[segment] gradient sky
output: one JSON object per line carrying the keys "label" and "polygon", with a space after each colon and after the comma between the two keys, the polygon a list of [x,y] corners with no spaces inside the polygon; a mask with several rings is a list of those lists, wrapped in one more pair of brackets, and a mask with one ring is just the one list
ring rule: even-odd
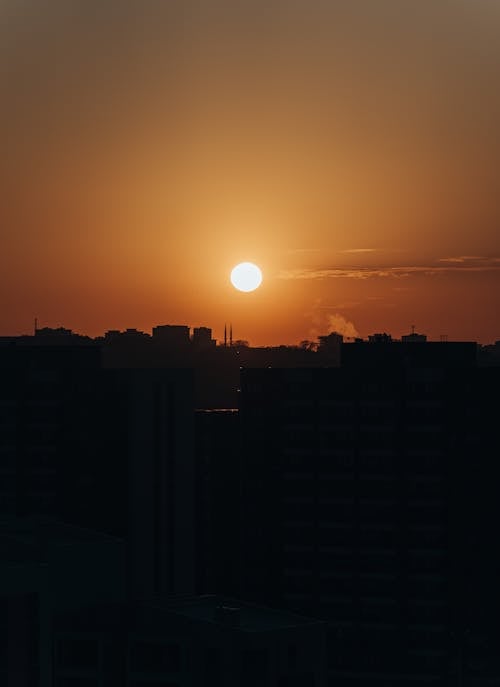
{"label": "gradient sky", "polygon": [[[413,325],[432,339],[500,340],[500,3],[495,0],[247,0],[53,0],[0,0],[1,177],[0,214],[0,335],[30,332],[35,315],[41,326],[64,326],[96,336],[111,328],[137,327],[149,331],[155,324],[209,325],[221,339],[225,322],[232,321],[235,336],[259,344],[295,343],[335,329],[349,336],[387,331],[398,337]],[[228,282],[231,266],[243,260],[255,261],[264,270],[264,285],[252,294],[237,293]]]}

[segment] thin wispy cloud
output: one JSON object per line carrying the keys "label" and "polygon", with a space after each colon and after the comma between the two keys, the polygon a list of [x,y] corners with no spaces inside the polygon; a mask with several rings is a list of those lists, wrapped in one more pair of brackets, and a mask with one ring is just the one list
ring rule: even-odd
{"label": "thin wispy cloud", "polygon": [[336,252],[340,254],[354,255],[359,254],[359,255],[373,253],[396,254],[406,253],[408,251],[404,248],[398,247],[387,248],[389,247],[380,248],[382,247],[356,247],[354,248],[343,249]]}
{"label": "thin wispy cloud", "polygon": [[350,309],[362,305],[361,301],[350,300],[352,301],[345,301],[329,305],[328,304],[322,305],[318,305],[317,308],[321,310],[331,311],[332,310],[337,310]]}
{"label": "thin wispy cloud", "polygon": [[346,249],[339,251],[339,253],[346,254],[351,254],[368,253],[375,252],[380,249],[374,248],[354,248],[350,249]]}
{"label": "thin wispy cloud", "polygon": [[465,263],[469,261],[484,261],[489,259],[482,256],[473,256],[466,255],[462,256],[457,256],[441,258],[440,257],[439,262],[450,263]]}
{"label": "thin wispy cloud", "polygon": [[439,264],[421,265],[401,265],[377,267],[330,268],[310,269],[297,269],[283,270],[278,274],[278,278],[286,280],[297,279],[309,280],[324,279],[352,279],[363,280],[377,278],[386,278],[403,279],[416,275],[433,276],[443,274],[459,273],[492,272],[500,271],[500,258],[478,258],[463,260],[440,259]]}

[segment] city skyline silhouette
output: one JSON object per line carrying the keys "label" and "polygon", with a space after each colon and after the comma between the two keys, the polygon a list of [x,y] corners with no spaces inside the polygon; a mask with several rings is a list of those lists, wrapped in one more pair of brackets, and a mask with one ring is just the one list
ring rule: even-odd
{"label": "city skyline silhouette", "polygon": [[320,336],[317,346],[251,347],[229,340],[218,347],[208,328],[157,324],[151,337],[132,329],[93,341],[60,329],[38,329],[35,336],[0,337],[0,622],[0,671],[6,683],[43,686],[103,683],[108,687],[152,681],[184,687],[279,687],[400,684],[470,685],[495,683],[499,676],[498,631],[500,550],[496,544],[499,434],[497,428],[500,358],[497,347],[480,347],[474,342],[429,341],[414,329],[399,341],[382,332],[349,343],[336,333]]}
{"label": "city skyline silhouette", "polygon": [[[96,336],[105,329],[147,328],[157,321],[232,323],[257,345],[290,344],[330,330],[331,320],[364,337],[379,329],[399,336],[414,321],[433,339],[476,340],[489,344],[498,338],[500,266],[498,187],[500,98],[496,84],[500,63],[497,3],[453,1],[422,6],[407,2],[361,0],[353,5],[334,2],[201,2],[186,0],[144,5],[133,0],[108,0],[105,8],[79,2],[70,8],[28,0],[20,5],[8,0],[0,10],[3,109],[0,116],[4,154],[0,162],[2,247],[0,275],[0,335],[25,333],[33,316]],[[246,294],[236,293],[228,279],[233,266],[247,260],[260,266],[265,277],[260,290]]]}
{"label": "city skyline silhouette", "polygon": [[0,687],[498,687],[500,683],[500,467],[500,184],[500,4],[494,1],[330,0],[73,0],[5,0],[0,3],[0,525]]}

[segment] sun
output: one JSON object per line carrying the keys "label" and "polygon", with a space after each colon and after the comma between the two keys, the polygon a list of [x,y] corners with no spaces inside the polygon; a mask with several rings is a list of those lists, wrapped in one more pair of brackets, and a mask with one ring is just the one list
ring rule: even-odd
{"label": "sun", "polygon": [[255,290],[261,285],[262,279],[262,272],[258,266],[250,262],[243,262],[234,267],[231,272],[230,279],[233,286],[237,289],[244,292],[249,292]]}

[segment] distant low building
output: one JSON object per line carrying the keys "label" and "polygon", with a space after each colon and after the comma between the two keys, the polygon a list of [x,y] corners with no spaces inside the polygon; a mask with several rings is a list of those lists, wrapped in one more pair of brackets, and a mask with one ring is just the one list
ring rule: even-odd
{"label": "distant low building", "polygon": [[342,346],[343,344],[343,336],[333,331],[332,333],[318,337],[319,345],[318,343],[317,351],[318,359],[322,360],[325,364],[332,365],[339,365]]}
{"label": "distant low building", "polygon": [[167,346],[176,347],[187,347],[190,342],[190,338],[189,334],[190,330],[188,326],[182,325],[159,325],[154,327],[152,331],[153,341]]}
{"label": "distant low building", "polygon": [[212,338],[212,330],[207,327],[194,327],[193,330],[192,343],[194,348],[198,351],[202,351],[216,346],[216,340]]}
{"label": "distant low building", "polygon": [[63,327],[53,328],[46,327],[40,328],[35,329],[35,336],[37,337],[52,336],[50,337],[56,336],[60,337],[61,336],[71,336],[73,333],[71,329],[67,329]]}
{"label": "distant low building", "polygon": [[368,336],[368,341],[371,343],[387,343],[392,341],[392,336],[389,334],[384,332],[382,333],[375,333],[371,335]]}
{"label": "distant low building", "polygon": [[104,341],[106,342],[125,339],[128,341],[134,339],[147,340],[151,338],[148,334],[135,328],[128,328],[123,331],[117,330],[110,330],[105,333],[104,337]]}
{"label": "distant low building", "polygon": [[437,341],[432,342],[422,341],[399,341],[369,338],[368,342],[362,340],[344,344],[342,348],[342,366],[350,366],[369,367],[379,365],[392,367],[396,366],[435,367],[468,367],[475,366],[477,355],[477,345],[473,342],[449,342],[445,343]]}
{"label": "distant low building", "polygon": [[401,338],[402,342],[410,343],[413,342],[419,343],[423,343],[427,341],[427,337],[426,335],[417,333],[413,330],[410,334],[404,335]]}
{"label": "distant low building", "polygon": [[58,345],[72,343],[70,344],[94,343],[90,337],[74,333],[72,330],[63,327],[53,328],[45,327],[43,328],[36,328],[33,337],[19,337],[18,339],[24,338],[29,339],[38,345]]}

